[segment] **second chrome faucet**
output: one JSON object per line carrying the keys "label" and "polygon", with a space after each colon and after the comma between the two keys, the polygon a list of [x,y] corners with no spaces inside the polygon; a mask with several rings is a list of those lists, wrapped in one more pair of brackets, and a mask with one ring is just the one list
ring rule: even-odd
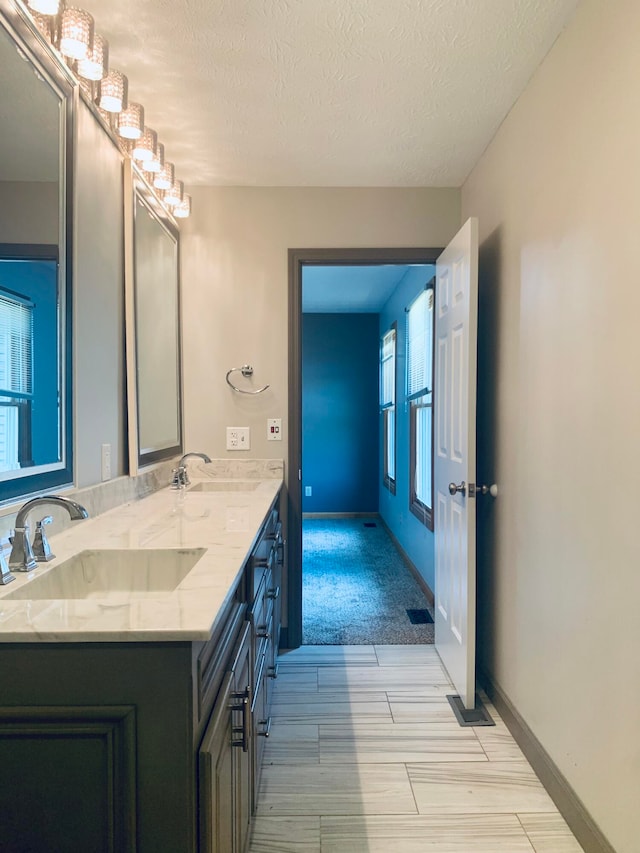
{"label": "second chrome faucet", "polygon": [[191,457],[197,457],[201,459],[206,463],[210,463],[212,461],[207,454],[199,452],[190,452],[182,456],[177,466],[172,473],[171,487],[175,489],[181,489],[191,484],[186,466],[186,460]]}

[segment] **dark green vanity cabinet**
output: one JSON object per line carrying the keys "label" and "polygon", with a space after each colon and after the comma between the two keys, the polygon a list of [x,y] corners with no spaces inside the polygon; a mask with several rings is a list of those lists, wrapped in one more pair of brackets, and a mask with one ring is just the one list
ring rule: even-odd
{"label": "dark green vanity cabinet", "polygon": [[275,589],[279,583],[281,556],[277,508],[270,510],[254,550],[211,639],[206,642],[30,643],[0,643],[0,783],[4,804],[0,817],[0,850],[23,853],[244,853],[248,842],[259,760],[268,718],[269,668],[273,666],[278,628]]}

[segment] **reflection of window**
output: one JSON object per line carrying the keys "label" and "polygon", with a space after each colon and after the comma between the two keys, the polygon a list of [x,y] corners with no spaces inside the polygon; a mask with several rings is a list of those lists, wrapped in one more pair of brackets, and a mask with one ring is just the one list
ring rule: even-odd
{"label": "reflection of window", "polygon": [[395,469],[396,439],[395,421],[396,412],[396,325],[394,322],[391,329],[382,337],[380,351],[380,408],[382,416],[383,449],[383,483],[394,495],[396,492],[396,473]]}
{"label": "reflection of window", "polygon": [[0,471],[12,470],[32,464],[31,455],[31,412],[33,396],[33,304],[19,296],[0,290]]}
{"label": "reflection of window", "polygon": [[433,473],[432,469],[433,451],[432,435],[433,391],[433,317],[434,291],[430,288],[420,293],[407,310],[407,399],[410,410],[410,509],[429,529],[433,530]]}

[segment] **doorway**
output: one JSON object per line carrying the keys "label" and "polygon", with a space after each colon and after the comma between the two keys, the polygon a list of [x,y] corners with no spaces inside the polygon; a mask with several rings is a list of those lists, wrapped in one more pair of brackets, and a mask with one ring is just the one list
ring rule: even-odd
{"label": "doorway", "polygon": [[441,250],[437,249],[332,249],[290,250],[289,255],[289,434],[288,509],[288,530],[287,626],[283,633],[281,645],[285,648],[297,648],[303,641],[303,560],[302,537],[304,504],[303,495],[303,456],[302,417],[303,397],[302,374],[303,277],[305,270],[316,269],[320,267],[379,267],[393,265],[410,265],[433,264]]}

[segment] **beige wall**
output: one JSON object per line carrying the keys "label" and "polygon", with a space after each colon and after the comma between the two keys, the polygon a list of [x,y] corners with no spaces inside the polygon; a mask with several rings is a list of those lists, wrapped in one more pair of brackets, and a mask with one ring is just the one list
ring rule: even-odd
{"label": "beige wall", "polygon": [[[333,247],[428,247],[445,245],[460,224],[460,192],[450,189],[234,188],[194,188],[192,217],[182,227],[182,260],[186,449],[204,451],[217,458],[232,454],[225,450],[225,426],[251,426],[251,451],[234,455],[286,459],[288,387],[287,366],[288,248]],[[227,369],[247,363],[253,364],[255,386],[270,383],[270,390],[256,397],[237,395],[224,383]],[[266,442],[266,418],[283,418],[283,442]]]}
{"label": "beige wall", "polygon": [[74,443],[76,486],[81,487],[101,482],[101,444],[112,444],[112,477],[125,473],[125,425],[126,411],[124,377],[123,188],[121,155],[85,105],[80,101],[77,128],[75,215],[74,330],[75,435]]}
{"label": "beige wall", "polygon": [[2,181],[0,185],[0,243],[13,243],[58,244],[59,236],[59,186],[57,182]]}
{"label": "beige wall", "polygon": [[618,853],[637,853],[640,835],[640,549],[638,533],[640,462],[640,333],[640,257],[638,231],[640,112],[637,105],[640,88],[640,5],[634,0],[613,3],[585,0],[463,187],[463,217],[480,217],[479,477],[500,483],[500,498],[481,513],[479,567],[480,657],[557,764]]}

